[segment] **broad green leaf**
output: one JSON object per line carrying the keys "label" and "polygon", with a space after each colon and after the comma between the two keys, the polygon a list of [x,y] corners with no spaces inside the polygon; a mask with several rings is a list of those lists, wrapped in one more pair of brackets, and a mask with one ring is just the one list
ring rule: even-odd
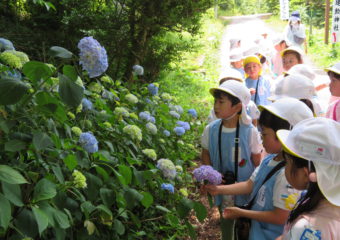
{"label": "broad green leaf", "polygon": [[176,215],[169,213],[167,215],[167,219],[170,225],[173,226],[178,226],[179,222],[180,224],[180,220]]}
{"label": "broad green leaf", "polygon": [[50,199],[56,196],[57,192],[56,191],[56,185],[50,181],[44,178],[39,181],[34,188],[33,199],[34,202]]}
{"label": "broad green leaf", "polygon": [[64,183],[65,179],[64,181],[64,177],[61,169],[59,165],[57,164],[53,166],[52,167],[53,172],[60,183]]}
{"label": "broad green leaf", "polygon": [[118,172],[117,171],[113,169],[114,174],[115,174],[119,181],[122,185],[127,185],[126,182],[125,178]]}
{"label": "broad green leaf", "polygon": [[27,77],[33,81],[36,85],[41,79],[46,79],[52,76],[53,72],[51,68],[46,64],[41,62],[35,61],[29,61],[31,62],[27,62],[23,67],[23,72],[25,75]]}
{"label": "broad green leaf", "polygon": [[6,165],[0,165],[0,180],[11,184],[22,184],[27,183],[26,179],[17,171],[10,167]]}
{"label": "broad green leaf", "polygon": [[38,205],[40,210],[43,211],[48,218],[48,221],[50,225],[54,228],[56,227],[56,224],[54,218],[54,209],[50,204],[49,205],[47,201],[42,201],[36,204]]}
{"label": "broad green leaf", "polygon": [[26,147],[26,146],[25,142],[19,140],[13,139],[15,140],[11,140],[5,143],[5,151],[13,152],[17,152],[25,149]]}
{"label": "broad green leaf", "polygon": [[120,165],[118,166],[119,172],[124,178],[126,183],[126,185],[130,184],[132,179],[132,175],[131,168],[125,165]]}
{"label": "broad green leaf", "polygon": [[35,217],[36,221],[38,225],[39,234],[41,235],[43,231],[47,228],[48,224],[48,217],[42,210],[37,207],[32,206],[32,210]]}
{"label": "broad green leaf", "polygon": [[84,172],[85,178],[86,176],[87,187],[85,193],[89,201],[96,201],[98,197],[100,188],[103,186],[103,181],[97,176],[88,172]]}
{"label": "broad green leaf", "polygon": [[63,68],[63,74],[68,77],[74,82],[77,80],[78,76],[76,69],[73,66],[69,65],[65,65]]}
{"label": "broad green leaf", "polygon": [[14,104],[20,101],[20,100],[25,94],[29,88],[25,83],[20,80],[8,79],[0,79],[0,105],[9,105]]}
{"label": "broad green leaf", "polygon": [[197,235],[195,230],[193,226],[186,220],[185,223],[188,229],[189,233],[189,236],[192,237],[190,238],[194,240],[197,239]]}
{"label": "broad green leaf", "polygon": [[7,229],[11,219],[11,208],[10,203],[0,192],[0,227],[4,228],[5,230]]}
{"label": "broad green leaf", "polygon": [[58,100],[49,93],[47,92],[40,92],[36,94],[35,99],[37,104],[40,105],[45,105],[50,103],[57,104],[58,102]]}
{"label": "broad green leaf", "polygon": [[63,159],[63,161],[70,171],[72,171],[77,165],[78,164],[76,156],[74,155],[69,154],[66,158]]}
{"label": "broad green leaf", "polygon": [[141,201],[142,205],[147,208],[151,206],[153,202],[153,196],[148,192],[142,192],[143,197]]}
{"label": "broad green leaf", "polygon": [[82,213],[83,211],[85,215],[89,215],[96,209],[91,202],[87,201],[86,201],[82,203],[80,207],[81,207]]}
{"label": "broad green leaf", "polygon": [[164,212],[170,213],[171,211],[165,207],[158,205],[157,204],[156,209],[160,210]]}
{"label": "broad green leaf", "polygon": [[68,77],[64,75],[60,74],[59,75],[59,83],[60,81],[59,88],[59,94],[61,98],[62,101],[66,104],[71,107],[78,107],[81,102],[83,98],[84,93],[84,89],[80,86],[74,82]]}
{"label": "broad green leaf", "polygon": [[57,224],[58,224],[60,228],[65,229],[70,227],[69,219],[68,219],[67,215],[63,212],[57,209],[54,209],[54,219]]}
{"label": "broad green leaf", "polygon": [[55,146],[51,138],[45,133],[39,132],[35,132],[33,136],[33,143],[37,150],[43,150],[49,147]]}
{"label": "broad green leaf", "polygon": [[184,198],[180,200],[180,202],[176,208],[179,215],[182,219],[186,218],[188,215],[190,211],[193,207],[193,201],[189,199]]}
{"label": "broad green leaf", "polygon": [[51,55],[53,57],[58,57],[62,58],[67,59],[71,58],[73,56],[72,52],[71,52],[68,50],[62,47],[56,46],[52,46],[49,50],[49,55]]}
{"label": "broad green leaf", "polygon": [[143,195],[139,193],[136,189],[131,188],[127,188],[124,193],[124,197],[126,201],[127,205],[128,208],[132,208],[138,204],[143,198]]}
{"label": "broad green leaf", "polygon": [[194,202],[194,203],[193,207],[196,213],[196,215],[198,219],[202,224],[204,220],[207,216],[207,211],[204,205],[199,202]]}
{"label": "broad green leaf", "polygon": [[101,188],[100,191],[100,196],[103,202],[106,206],[110,208],[113,204],[114,203],[113,200],[115,196],[115,192],[113,190],[105,188]]}
{"label": "broad green leaf", "polygon": [[116,219],[114,221],[114,228],[119,235],[123,235],[125,232],[125,228],[121,221],[120,221]]}
{"label": "broad green leaf", "polygon": [[98,209],[102,211],[111,217],[112,217],[112,213],[110,209],[108,209],[105,205],[101,204],[97,206],[96,209]]}
{"label": "broad green leaf", "polygon": [[11,184],[4,182],[2,182],[2,188],[4,196],[13,204],[16,206],[21,207],[24,205],[22,201],[22,198],[20,186],[16,184]]}
{"label": "broad green leaf", "polygon": [[14,224],[17,229],[23,234],[23,236],[29,237],[33,239],[37,239],[38,233],[39,235],[38,226],[36,220],[32,211],[26,208],[21,208],[14,220]]}

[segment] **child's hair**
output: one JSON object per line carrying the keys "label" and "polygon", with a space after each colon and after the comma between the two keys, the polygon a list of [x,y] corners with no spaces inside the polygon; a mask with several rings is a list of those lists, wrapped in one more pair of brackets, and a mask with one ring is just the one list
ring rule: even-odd
{"label": "child's hair", "polygon": [[[321,200],[325,198],[321,192],[316,182],[309,182],[308,189],[307,187],[307,192],[303,195],[301,197],[294,208],[291,212],[288,219],[288,223],[292,223],[297,217],[303,213],[309,212],[315,209]],[[305,159],[294,156],[285,152],[283,152],[284,157],[285,156],[289,156],[290,159],[292,159],[292,165],[291,174],[295,176],[297,169],[298,169],[306,167],[308,168],[309,163],[311,168],[310,170],[314,172],[315,172],[315,168],[313,162],[306,160]]]}
{"label": "child's hair", "polygon": [[233,81],[243,82],[238,79],[229,77],[226,77],[219,80],[219,85],[220,85],[225,82],[229,80],[235,80]]}
{"label": "child's hair", "polygon": [[215,99],[219,99],[223,97],[221,96],[226,96],[231,102],[232,106],[233,106],[241,102],[238,98],[224,91],[220,90],[215,90],[213,94],[213,95]]}
{"label": "child's hair", "polygon": [[303,61],[302,57],[298,52],[290,50],[286,50],[288,51],[285,51],[282,57],[283,57],[288,54],[294,54],[298,60],[299,63],[303,63]]}
{"label": "child's hair", "polygon": [[300,101],[304,103],[310,108],[314,115],[315,115],[314,108],[312,101],[308,99],[299,99]]}
{"label": "child's hair", "polygon": [[260,126],[270,128],[275,132],[281,129],[284,129],[289,130],[291,126],[288,121],[284,120],[285,119],[280,118],[273,114],[269,111],[265,109],[263,109],[260,115],[259,122]]}

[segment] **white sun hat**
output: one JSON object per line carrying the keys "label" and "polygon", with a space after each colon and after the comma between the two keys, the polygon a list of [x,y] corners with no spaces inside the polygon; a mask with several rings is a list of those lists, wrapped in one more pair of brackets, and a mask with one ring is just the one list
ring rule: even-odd
{"label": "white sun hat", "polygon": [[340,146],[339,142],[340,140],[340,123],[333,120],[321,117],[316,118],[312,118],[299,122],[291,131],[285,130],[279,130],[277,133],[278,138],[282,144],[284,150],[293,155],[313,162],[316,169],[317,183],[322,193],[329,202],[337,206],[340,206]]}
{"label": "white sun hat", "polygon": [[313,113],[309,107],[304,103],[297,99],[288,97],[283,98],[279,99],[278,100],[268,105],[261,105],[257,107],[261,110],[265,109],[274,115],[282,119],[287,121],[290,125],[294,126],[299,122],[305,119],[311,118],[313,117]]}
{"label": "white sun hat", "polygon": [[332,66],[333,67],[325,68],[326,73],[327,72],[329,72],[329,71],[337,73],[335,74],[340,74],[340,62],[337,63]]}
{"label": "white sun hat", "polygon": [[297,46],[291,46],[285,49],[280,52],[281,57],[283,57],[284,54],[288,51],[290,51],[298,53],[301,57],[302,58],[304,54],[301,48]]}
{"label": "white sun hat", "polygon": [[283,41],[285,41],[284,35],[282,34],[277,34],[273,37],[272,42],[274,47],[275,46]]}
{"label": "white sun hat", "polygon": [[[305,64],[297,64],[292,67],[286,72],[283,73],[286,74],[291,75],[295,75],[297,74],[302,75],[310,79],[310,80],[314,80],[316,75],[313,70],[312,68]],[[340,65],[339,67],[339,73],[340,71]]]}
{"label": "white sun hat", "polygon": [[302,75],[297,74],[295,75],[289,75],[278,81],[275,87],[275,90],[273,95],[268,98],[270,101],[274,101],[281,98],[286,97],[290,97],[298,99],[312,99],[316,94],[314,85],[312,81],[308,78]]}
{"label": "white sun hat", "polygon": [[242,48],[235,48],[230,51],[230,55],[229,58],[230,62],[237,62],[243,59],[243,53],[241,49]]}
{"label": "white sun hat", "polygon": [[227,93],[237,98],[241,101],[242,105],[242,109],[241,118],[244,124],[250,124],[251,122],[251,118],[247,115],[247,111],[246,107],[249,103],[251,97],[249,89],[245,86],[245,84],[235,80],[229,80],[214,88],[210,88],[210,92],[213,96],[216,90],[219,90]]}
{"label": "white sun hat", "polygon": [[220,81],[225,78],[231,79],[238,80],[241,82],[244,82],[243,76],[242,75],[238,70],[230,68],[226,68],[228,69],[222,71],[219,77],[219,81]]}

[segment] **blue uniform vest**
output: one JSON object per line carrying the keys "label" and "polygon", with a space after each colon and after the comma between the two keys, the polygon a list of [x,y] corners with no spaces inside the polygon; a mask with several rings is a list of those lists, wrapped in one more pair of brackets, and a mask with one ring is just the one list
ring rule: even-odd
{"label": "blue uniform vest", "polygon": [[[251,98],[251,100],[253,100],[257,106],[260,105],[267,105],[271,103],[268,99],[269,96],[270,98],[270,85],[269,81],[261,76],[260,75],[258,80],[254,80],[253,80],[248,77],[245,81],[247,88],[252,88],[256,89],[257,83],[259,81],[258,87],[257,90],[257,94],[252,95]],[[255,95],[256,95],[256,99],[255,100]]]}
{"label": "blue uniform vest", "polygon": [[[251,200],[255,193],[257,194],[253,205],[251,209],[257,211],[270,211],[274,210],[273,197],[274,187],[277,176],[282,169],[278,170],[271,178],[267,180],[263,186],[262,184],[264,180],[269,173],[275,166],[268,166],[268,164],[277,154],[270,154],[263,159],[258,172],[254,181],[253,190],[251,196]],[[284,225],[272,224],[270,223],[260,222],[252,219],[249,240],[268,240],[275,239],[282,234]]]}
{"label": "blue uniform vest", "polygon": [[[219,128],[222,120],[218,119],[210,124],[209,133],[209,150],[210,158],[213,168],[218,171],[224,175],[228,171],[234,171],[235,166],[234,157],[234,151],[235,145],[234,141],[236,133],[236,131],[228,133],[222,131],[221,138],[222,161],[220,163],[219,155],[218,140]],[[251,132],[252,125],[245,125],[240,122],[239,133],[239,156],[238,173],[238,177],[237,181],[239,182],[248,180],[254,170],[254,166],[251,160],[251,153],[249,144],[249,140]],[[239,195],[235,197],[235,205],[242,205],[246,204],[248,199],[249,195]],[[220,196],[215,197],[215,205],[219,206],[222,202],[222,195],[218,195]]]}

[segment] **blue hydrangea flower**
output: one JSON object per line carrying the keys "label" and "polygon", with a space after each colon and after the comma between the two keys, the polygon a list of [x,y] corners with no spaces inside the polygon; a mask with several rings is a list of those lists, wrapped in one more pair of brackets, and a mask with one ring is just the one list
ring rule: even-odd
{"label": "blue hydrangea flower", "polygon": [[157,134],[157,128],[153,123],[149,122],[146,124],[146,126],[147,130],[152,134],[154,135]]}
{"label": "blue hydrangea flower", "polygon": [[168,159],[161,159],[157,161],[157,165],[156,167],[161,170],[164,176],[165,177],[170,179],[174,179],[176,177],[177,173],[176,168],[172,161]]}
{"label": "blue hydrangea flower", "polygon": [[180,118],[180,114],[179,114],[175,111],[170,111],[169,114],[173,117],[179,119]]}
{"label": "blue hydrangea flower", "polygon": [[172,184],[162,183],[161,185],[161,189],[166,190],[172,193],[174,193],[174,186]]}
{"label": "blue hydrangea flower", "polygon": [[150,122],[150,118],[151,116],[149,112],[144,111],[139,113],[139,118],[142,120],[144,120],[148,122],[149,120]]}
{"label": "blue hydrangea flower", "polygon": [[15,50],[15,49],[12,42],[6,39],[2,38],[0,38],[0,53],[1,51],[10,50]]}
{"label": "blue hydrangea flower", "polygon": [[152,83],[148,85],[148,90],[150,94],[154,96],[158,94],[158,87]]}
{"label": "blue hydrangea flower", "polygon": [[195,109],[189,109],[188,112],[188,114],[195,118],[197,117],[197,113]]}
{"label": "blue hydrangea flower", "polygon": [[153,102],[148,98],[147,99],[146,97],[145,102],[149,104]]}
{"label": "blue hydrangea flower", "polygon": [[198,182],[202,182],[206,181],[210,184],[216,185],[221,184],[222,180],[222,175],[218,171],[214,170],[212,166],[208,165],[203,165],[198,168],[196,168],[193,172],[194,177]]}
{"label": "blue hydrangea flower", "polygon": [[166,137],[169,137],[170,136],[170,132],[168,130],[164,130],[163,133]]}
{"label": "blue hydrangea flower", "polygon": [[85,37],[79,41],[78,46],[80,50],[80,54],[79,55],[80,57],[79,64],[82,65],[83,70],[86,70],[88,73],[90,78],[93,78],[99,76],[105,72],[107,70],[108,66],[108,61],[107,54],[105,48],[101,46],[97,40],[95,40],[92,36],[90,37]]}
{"label": "blue hydrangea flower", "polygon": [[82,101],[83,110],[87,111],[88,110],[92,110],[93,106],[92,102],[89,100],[85,98],[83,98]]}
{"label": "blue hydrangea flower", "polygon": [[176,135],[180,136],[184,134],[185,133],[185,129],[182,127],[178,127],[178,126],[174,128],[174,133],[175,131]]}
{"label": "blue hydrangea flower", "polygon": [[181,127],[183,127],[186,131],[189,130],[190,130],[190,124],[187,122],[181,121],[177,121],[176,124]]}
{"label": "blue hydrangea flower", "polygon": [[133,68],[133,73],[139,76],[142,76],[144,73],[144,68],[142,66],[138,65],[134,65]]}
{"label": "blue hydrangea flower", "polygon": [[98,151],[98,142],[95,137],[94,137],[92,133],[88,132],[84,132],[86,133],[81,133],[79,138],[79,142],[86,151],[90,153],[93,153]]}
{"label": "blue hydrangea flower", "polygon": [[155,123],[156,122],[155,117],[151,116],[150,116],[149,120],[151,123]]}

